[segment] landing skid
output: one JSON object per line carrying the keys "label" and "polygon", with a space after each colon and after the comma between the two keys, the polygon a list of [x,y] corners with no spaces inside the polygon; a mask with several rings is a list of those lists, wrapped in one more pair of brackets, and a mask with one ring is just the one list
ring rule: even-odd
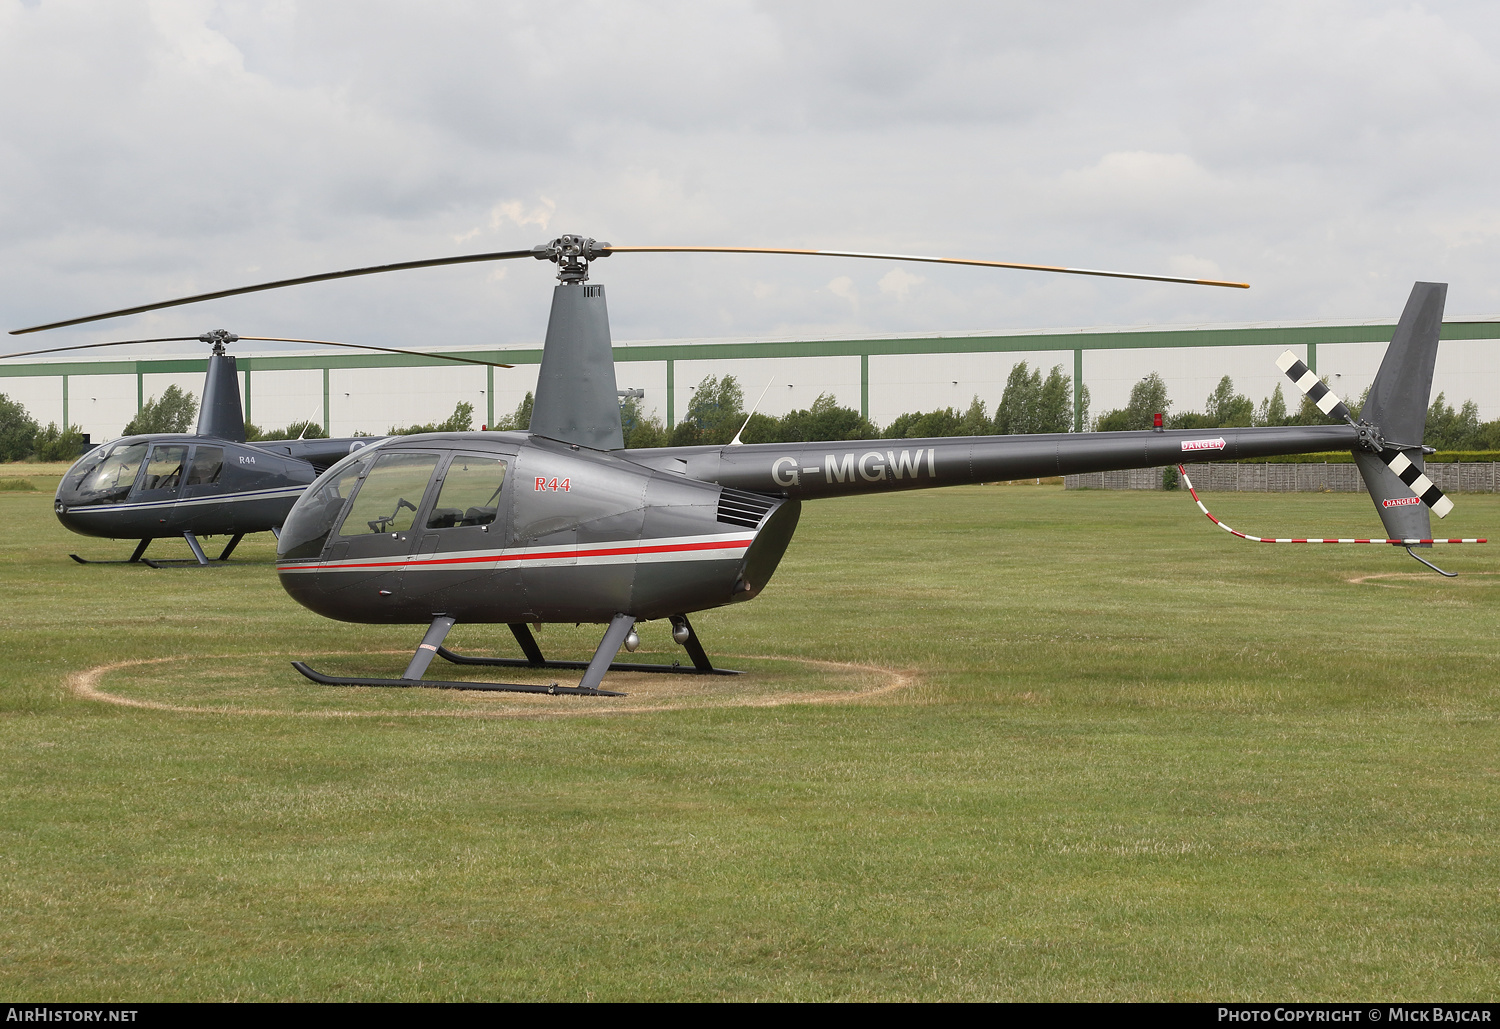
{"label": "landing skid", "polygon": [[243,533],[233,535],[218,558],[210,560],[204,552],[200,543],[192,532],[183,532],[183,537],[195,556],[191,559],[145,559],[143,556],[152,539],[141,540],[130,558],[125,560],[109,560],[105,561],[86,559],[76,554],[68,555],[79,564],[125,564],[140,563],[152,568],[159,568],[179,566],[198,567],[207,567],[216,563],[226,562],[232,553],[243,538]]}
{"label": "landing skid", "polygon": [[316,671],[300,661],[294,661],[292,666],[309,679],[320,684],[342,686],[402,687],[407,688],[414,687],[470,691],[511,692],[557,695],[622,696],[627,694],[603,690],[561,686],[555,683],[545,686],[538,685],[426,680],[418,679],[387,679],[331,676]]}
{"label": "landing skid", "polygon": [[[549,660],[545,658],[527,623],[514,623],[509,626],[527,658],[492,658],[461,655],[439,645],[436,655],[451,663],[461,665],[586,670],[592,662],[571,660]],[[669,664],[652,664],[628,662],[612,662],[608,667],[610,671],[623,671],[680,674],[721,675],[741,675],[740,671],[713,667],[686,616],[679,616],[681,623],[687,627],[688,639],[682,644],[694,662],[690,667],[676,662]]]}
{"label": "landing skid", "polygon": [[[621,696],[627,695],[598,688],[607,671],[679,672],[689,674],[737,675],[742,673],[713,667],[685,616],[674,616],[674,625],[687,630],[675,635],[694,659],[694,666],[617,663],[613,660],[635,626],[635,617],[622,613],[614,616],[590,662],[546,660],[526,623],[510,625],[526,659],[480,658],[457,655],[441,645],[457,620],[444,614],[435,617],[401,678],[343,677],[322,674],[300,661],[292,662],[294,668],[308,679],[326,685],[445,689],[558,695]],[[512,667],[586,669],[577,687],[564,687],[554,683],[544,686],[526,684],[423,680],[423,676],[436,655],[454,664]]]}
{"label": "landing skid", "polygon": [[1416,554],[1411,546],[1404,547],[1408,554],[1420,563],[1446,577],[1457,577],[1458,573],[1454,573],[1448,572],[1440,568],[1431,562]]}
{"label": "landing skid", "polygon": [[142,563],[142,556],[151,542],[151,539],[142,539],[129,559],[121,560],[101,560],[87,559],[75,554],[69,554],[70,558],[81,564],[121,564]]}

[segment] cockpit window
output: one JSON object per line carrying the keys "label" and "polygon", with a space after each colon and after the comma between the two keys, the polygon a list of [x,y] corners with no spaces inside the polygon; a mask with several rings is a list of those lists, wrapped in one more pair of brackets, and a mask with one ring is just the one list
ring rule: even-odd
{"label": "cockpit window", "polygon": [[209,485],[217,482],[223,468],[223,448],[200,445],[195,449],[187,480],[187,486]]}
{"label": "cockpit window", "polygon": [[433,454],[392,452],[380,455],[360,486],[339,530],[341,535],[346,537],[379,533],[393,533],[405,531],[411,527],[438,458]]}
{"label": "cockpit window", "polygon": [[186,445],[158,445],[153,448],[141,486],[142,491],[149,490],[174,489],[181,485],[186,463],[188,449]]}
{"label": "cockpit window", "polygon": [[145,442],[102,449],[84,459],[92,462],[92,466],[83,468],[76,476],[76,500],[80,503],[111,503],[124,500],[135,480],[147,450]]}
{"label": "cockpit window", "polygon": [[439,496],[427,522],[427,527],[432,529],[489,525],[495,521],[507,466],[504,460],[491,456],[454,455],[447,470]]}
{"label": "cockpit window", "polygon": [[294,507],[281,531],[278,546],[279,557],[290,559],[314,558],[320,555],[330,533],[360,477],[373,458],[341,461],[322,476],[309,494],[300,499]]}

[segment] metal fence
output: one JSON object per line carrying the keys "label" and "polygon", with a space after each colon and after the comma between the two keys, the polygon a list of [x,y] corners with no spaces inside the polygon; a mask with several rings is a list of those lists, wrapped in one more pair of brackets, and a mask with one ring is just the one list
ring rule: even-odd
{"label": "metal fence", "polygon": [[[1351,463],[1208,463],[1189,466],[1188,474],[1195,487],[1201,491],[1295,492],[1367,492],[1356,466]],[[1445,493],[1497,492],[1500,479],[1500,462],[1448,462],[1426,464],[1426,474]],[[1165,468],[1160,467],[1064,476],[1065,489],[1162,490]]]}

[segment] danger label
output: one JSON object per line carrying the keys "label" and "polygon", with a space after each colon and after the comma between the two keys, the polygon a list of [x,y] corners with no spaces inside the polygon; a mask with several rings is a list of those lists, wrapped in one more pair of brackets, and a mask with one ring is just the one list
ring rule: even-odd
{"label": "danger label", "polygon": [[1420,503],[1420,498],[1413,496],[1412,497],[1387,499],[1382,502],[1382,506],[1387,508],[1411,506]]}
{"label": "danger label", "polygon": [[1224,450],[1227,442],[1221,437],[1220,438],[1200,440],[1184,440],[1181,444],[1181,451],[1186,452],[1212,450]]}

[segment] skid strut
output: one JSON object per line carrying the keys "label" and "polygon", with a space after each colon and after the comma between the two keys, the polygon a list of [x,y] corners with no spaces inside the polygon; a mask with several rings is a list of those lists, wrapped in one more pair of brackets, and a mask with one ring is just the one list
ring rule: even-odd
{"label": "skid strut", "polygon": [[[612,660],[634,623],[633,616],[615,615],[579,686],[567,687],[553,683],[545,686],[529,684],[426,680],[422,678],[433,658],[443,651],[441,643],[456,622],[448,615],[436,615],[400,679],[331,676],[317,671],[300,661],[291,662],[294,668],[310,680],[325,685],[444,689],[472,691],[507,692],[556,695],[621,696],[626,694],[597,688]],[[470,663],[493,663],[485,659],[471,659]]]}
{"label": "skid strut", "polygon": [[226,562],[243,537],[243,533],[233,535],[218,558],[210,560],[206,555],[200,543],[192,531],[183,531],[183,536],[194,555],[194,559],[143,559],[141,562],[152,568],[175,567],[207,567],[217,563]]}
{"label": "skid strut", "polygon": [[[587,670],[591,662],[572,660],[550,660],[545,657],[529,626],[525,623],[513,623],[509,626],[526,658],[497,658],[468,656],[456,653],[440,645],[435,654],[449,662],[460,665]],[[653,664],[612,661],[608,670],[660,673],[721,675],[738,675],[743,673],[736,670],[719,668],[713,666],[686,616],[675,616],[674,620],[687,629],[687,639],[682,645],[694,663],[689,666],[679,664]]]}

